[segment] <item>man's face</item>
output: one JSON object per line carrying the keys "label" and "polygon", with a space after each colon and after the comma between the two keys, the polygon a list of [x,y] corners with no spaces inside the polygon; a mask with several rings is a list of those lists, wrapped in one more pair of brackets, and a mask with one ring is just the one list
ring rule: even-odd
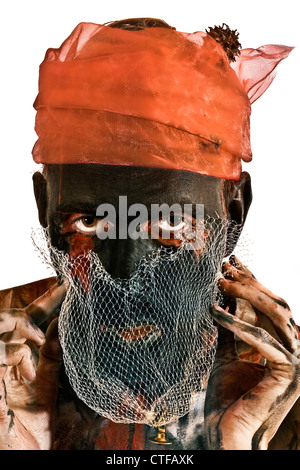
{"label": "man's face", "polygon": [[[52,165],[47,171],[47,205],[45,225],[49,227],[51,242],[58,252],[66,252],[72,261],[78,259],[67,274],[72,285],[60,314],[60,336],[65,356],[65,362],[71,383],[78,396],[97,412],[114,420],[152,423],[163,416],[167,420],[188,412],[191,396],[201,389],[203,376],[207,374],[213,359],[212,347],[215,332],[209,309],[214,299],[216,275],[226,251],[226,223],[229,216],[230,185],[220,179],[181,171],[96,165]],[[204,205],[204,218],[211,221],[204,231],[205,250],[196,252],[182,249],[181,242],[174,238],[119,239],[102,239],[98,237],[101,218],[96,217],[97,207],[102,204],[110,204],[115,207],[118,221],[119,196],[126,196],[128,208],[136,203],[145,206],[150,214],[153,204]],[[182,227],[182,222],[174,217],[169,228]],[[85,252],[90,250],[94,254],[87,260]]]}

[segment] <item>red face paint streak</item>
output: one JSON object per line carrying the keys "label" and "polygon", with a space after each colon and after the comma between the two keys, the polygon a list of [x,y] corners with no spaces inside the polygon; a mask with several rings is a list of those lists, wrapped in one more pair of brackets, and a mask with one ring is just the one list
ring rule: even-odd
{"label": "red face paint streak", "polygon": [[[93,251],[94,247],[94,243],[92,238],[78,232],[71,235],[70,238],[69,254],[72,260],[74,260],[72,267],[72,275],[76,276],[80,279],[86,293],[89,291],[90,279],[90,263],[88,258],[83,256],[79,256],[89,251]],[[78,260],[78,256],[81,258]]]}
{"label": "red face paint streak", "polygon": [[132,450],[144,450],[145,446],[145,437],[146,439],[145,432],[145,426],[142,424],[135,424],[134,430],[134,434],[132,444]]}
{"label": "red face paint streak", "polygon": [[111,421],[107,420],[105,424],[100,431],[100,436],[96,438],[95,445],[97,449],[102,450],[145,450],[145,442],[146,438],[145,427],[143,424],[134,424],[134,433],[132,441],[132,445],[130,449],[128,449],[129,434],[130,430],[128,424],[115,423]]}
{"label": "red face paint streak", "polygon": [[84,253],[84,252],[91,251],[94,249],[94,242],[92,238],[92,237],[83,234],[78,232],[76,232],[70,236],[70,239],[69,254],[71,258],[75,258]]}
{"label": "red face paint streak", "polygon": [[[87,257],[83,254],[94,250],[94,244],[93,237],[80,232],[75,231],[73,224],[75,219],[76,221],[82,214],[71,213],[68,219],[62,222],[62,234],[66,234],[70,232],[69,239],[69,246],[68,253],[72,261],[72,276],[76,276],[80,279],[85,290],[87,293],[89,291],[90,271],[90,263]],[[79,261],[77,258],[80,256]],[[59,211],[59,212],[64,214],[63,212]]]}
{"label": "red face paint streak", "polygon": [[115,423],[111,421],[107,420],[105,424],[100,431],[100,437],[96,438],[95,445],[99,450],[127,450],[127,444],[129,436],[129,427],[127,424]]}

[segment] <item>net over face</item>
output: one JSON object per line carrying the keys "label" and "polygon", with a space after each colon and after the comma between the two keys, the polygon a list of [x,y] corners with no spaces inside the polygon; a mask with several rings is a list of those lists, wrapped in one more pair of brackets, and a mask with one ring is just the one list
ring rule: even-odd
{"label": "net over face", "polygon": [[[214,358],[216,333],[209,310],[216,298],[216,281],[224,256],[234,245],[238,232],[232,233],[229,205],[232,195],[231,186],[221,179],[182,171],[125,167],[109,167],[104,165],[91,164],[87,165],[55,165],[47,167],[46,176],[48,191],[45,225],[50,235],[50,257],[60,276],[68,280],[70,288],[60,313],[60,336],[67,371],[72,385],[79,397],[100,414],[120,422],[139,422],[148,423],[169,422],[186,413],[205,385]],[[98,239],[96,228],[102,218],[95,215],[98,206],[104,202],[112,204],[118,209],[119,197],[126,194],[129,207],[139,203],[150,209],[152,204],[204,205],[204,245],[201,252],[184,249],[184,241],[146,238],[148,239]],[[182,221],[176,221],[177,226],[182,227]],[[128,217],[129,225],[133,217]]]}

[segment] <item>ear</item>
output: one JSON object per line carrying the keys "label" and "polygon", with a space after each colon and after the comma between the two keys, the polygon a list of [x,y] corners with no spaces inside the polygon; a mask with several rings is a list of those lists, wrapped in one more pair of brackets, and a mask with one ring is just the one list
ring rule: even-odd
{"label": "ear", "polygon": [[252,201],[252,192],[250,175],[246,172],[242,172],[239,181],[227,181],[227,186],[225,192],[225,196],[227,211],[227,217],[229,221],[236,222],[230,225],[228,236],[228,240],[226,256],[229,256],[232,252],[238,240],[239,235],[244,224]]}
{"label": "ear", "polygon": [[38,210],[40,224],[45,228],[48,226],[47,220],[47,188],[46,181],[43,175],[39,172],[35,172],[33,176],[34,193]]}
{"label": "ear", "polygon": [[242,172],[239,180],[235,182],[236,181],[228,181],[227,192],[227,203],[228,219],[235,222],[239,225],[243,226],[245,222],[248,211],[250,207],[252,201],[252,197],[251,180],[250,175],[246,172]]}

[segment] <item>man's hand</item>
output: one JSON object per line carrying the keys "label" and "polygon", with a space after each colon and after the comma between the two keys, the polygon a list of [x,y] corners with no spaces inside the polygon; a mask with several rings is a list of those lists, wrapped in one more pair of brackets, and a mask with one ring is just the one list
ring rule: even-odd
{"label": "man's hand", "polygon": [[61,283],[54,286],[41,297],[23,309],[7,309],[0,311],[0,450],[12,450],[51,449],[53,434],[53,411],[56,405],[58,382],[58,376],[62,360],[60,347],[57,332],[57,319],[53,320],[48,328],[45,336],[38,326],[48,318],[61,305],[66,293],[66,283]]}
{"label": "man's hand", "polygon": [[[209,380],[205,410],[205,422],[210,449],[244,450],[257,449],[267,449],[269,442],[300,395],[300,369],[298,356],[299,340],[298,330],[294,322],[289,308],[285,302],[266,289],[257,281],[249,270],[235,259],[234,266],[226,263],[224,277],[220,282],[220,287],[225,296],[235,298],[238,306],[239,299],[243,299],[242,304],[247,307],[247,319],[256,319],[250,323],[238,317],[239,308],[234,316],[216,304],[212,310],[213,317],[219,325],[218,349],[215,364]],[[236,337],[258,352],[262,359],[259,363],[241,360],[237,354]]]}

